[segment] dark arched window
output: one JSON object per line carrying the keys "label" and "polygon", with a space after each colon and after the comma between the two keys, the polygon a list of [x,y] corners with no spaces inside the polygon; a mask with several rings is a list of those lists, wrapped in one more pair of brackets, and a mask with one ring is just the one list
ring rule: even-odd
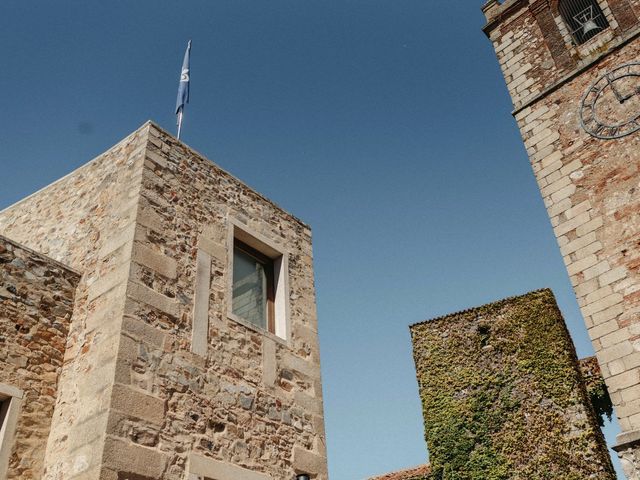
{"label": "dark arched window", "polygon": [[573,38],[577,44],[582,44],[605,29],[609,26],[608,22],[601,8],[596,0],[560,0],[558,6],[561,16],[571,32]]}

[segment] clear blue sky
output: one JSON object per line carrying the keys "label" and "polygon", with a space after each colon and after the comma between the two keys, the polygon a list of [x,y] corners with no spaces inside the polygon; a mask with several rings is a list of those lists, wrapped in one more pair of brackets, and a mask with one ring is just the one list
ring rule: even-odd
{"label": "clear blue sky", "polygon": [[0,4],[0,168],[0,209],[5,207],[92,159],[150,118],[174,132],[173,108],[186,40],[193,39],[191,104],[187,108],[182,140],[313,226],[329,463],[332,480],[352,480],[425,462],[426,455],[408,325],[418,321],[546,286],[554,289],[581,357],[593,354],[542,202],[513,118],[509,98],[491,46],[482,32],[481,0],[432,1],[418,0],[212,0],[60,1],[3,0]]}

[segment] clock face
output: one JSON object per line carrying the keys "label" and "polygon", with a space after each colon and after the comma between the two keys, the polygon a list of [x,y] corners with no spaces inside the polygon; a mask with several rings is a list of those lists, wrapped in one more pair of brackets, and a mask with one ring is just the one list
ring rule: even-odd
{"label": "clock face", "polygon": [[608,72],[598,79],[587,91],[582,100],[581,111],[581,124],[585,131],[594,137],[601,139],[613,139],[623,137],[640,130],[640,63],[630,63],[618,67]]}

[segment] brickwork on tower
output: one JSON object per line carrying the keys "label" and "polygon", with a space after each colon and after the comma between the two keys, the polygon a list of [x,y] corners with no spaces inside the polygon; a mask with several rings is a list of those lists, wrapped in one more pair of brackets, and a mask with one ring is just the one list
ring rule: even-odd
{"label": "brickwork on tower", "polygon": [[[610,26],[582,44],[574,41],[558,9],[558,0],[513,0],[502,3],[492,0],[483,8],[488,21],[485,31],[494,45],[515,108],[514,113],[586,324],[622,430],[618,442],[625,471],[631,479],[640,478],[640,459],[637,446],[640,436],[640,229],[640,132],[627,132],[620,138],[600,138],[614,135],[621,127],[591,128],[587,120],[584,129],[580,117],[590,118],[586,94],[598,79],[606,83],[605,75],[620,66],[637,62],[640,57],[640,2],[636,0],[598,0],[599,4]],[[632,110],[640,105],[637,95],[640,76],[631,76],[619,82],[619,87],[632,94],[626,103],[618,102],[611,93],[602,94],[593,110],[599,119],[619,118],[602,122],[608,125],[637,114]],[[633,130],[635,124],[629,123],[626,128]]]}
{"label": "brickwork on tower", "polygon": [[[0,214],[0,232],[83,272],[77,293],[43,479],[148,480],[216,479],[281,480],[305,472],[315,480],[327,480],[327,471],[310,228],[150,122],[92,162]],[[234,238],[262,249],[272,258],[276,269],[275,328],[267,330],[242,320],[231,312]]]}

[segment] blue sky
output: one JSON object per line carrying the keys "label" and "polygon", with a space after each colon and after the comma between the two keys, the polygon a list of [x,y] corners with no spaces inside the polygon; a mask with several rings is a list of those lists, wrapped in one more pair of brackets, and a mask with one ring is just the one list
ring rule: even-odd
{"label": "blue sky", "polygon": [[313,226],[316,277],[330,473],[333,480],[353,480],[425,462],[426,454],[408,328],[411,323],[542,287],[553,288],[581,356],[593,353],[511,111],[511,104],[491,46],[482,32],[481,0],[442,2],[419,0],[216,0],[60,1],[3,0],[0,4],[0,112],[0,165],[3,175],[0,191],[1,209],[92,159],[150,118],[173,132],[175,98],[185,42],[192,38],[191,103],[187,108],[182,140]]}

